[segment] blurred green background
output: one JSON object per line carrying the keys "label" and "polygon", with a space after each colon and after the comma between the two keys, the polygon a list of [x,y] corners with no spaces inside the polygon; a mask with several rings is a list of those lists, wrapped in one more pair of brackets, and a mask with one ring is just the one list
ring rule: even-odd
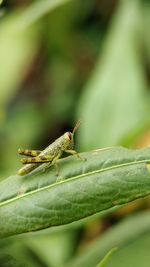
{"label": "blurred green background", "polygon": [[[14,174],[21,165],[17,153],[19,147],[42,150],[54,140],[67,130],[72,130],[76,121],[80,118],[82,122],[81,126],[76,135],[76,148],[79,152],[107,146],[122,145],[135,148],[147,146],[150,142],[150,32],[150,2],[145,0],[61,0],[21,0],[3,0],[0,7],[0,179],[4,179],[9,175]],[[3,252],[7,246],[9,256],[3,256],[1,261],[8,266],[50,266],[55,267],[65,266],[77,252],[85,249],[88,243],[97,238],[108,228],[113,228],[124,216],[149,207],[149,198],[129,205],[125,208],[102,219],[97,219],[89,223],[83,223],[72,228],[66,228],[56,234],[40,234],[32,236],[15,238],[9,241],[9,249],[7,241],[0,243]],[[121,252],[116,252],[109,266],[146,266],[150,256],[141,255],[142,265],[138,265],[140,261],[132,262],[129,255],[126,263],[126,257],[133,249],[135,254],[139,247],[145,251],[146,246],[150,245],[150,235],[135,244],[140,244],[136,251],[135,245],[125,247],[123,252],[125,265],[120,265]],[[15,255],[15,259],[12,260],[10,255]],[[70,265],[69,266],[88,266],[88,265]]]}

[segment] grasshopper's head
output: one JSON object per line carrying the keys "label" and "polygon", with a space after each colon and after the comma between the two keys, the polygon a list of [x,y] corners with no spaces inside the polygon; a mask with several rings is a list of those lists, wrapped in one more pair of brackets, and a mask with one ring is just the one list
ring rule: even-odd
{"label": "grasshopper's head", "polygon": [[72,132],[66,132],[64,135],[65,142],[67,147],[67,149],[73,149],[74,145],[74,141],[73,134]]}
{"label": "grasshopper's head", "polygon": [[67,146],[67,149],[73,149],[74,145],[74,135],[75,131],[79,128],[80,124],[80,121],[78,121],[75,126],[72,132],[66,132],[64,135],[65,142]]}

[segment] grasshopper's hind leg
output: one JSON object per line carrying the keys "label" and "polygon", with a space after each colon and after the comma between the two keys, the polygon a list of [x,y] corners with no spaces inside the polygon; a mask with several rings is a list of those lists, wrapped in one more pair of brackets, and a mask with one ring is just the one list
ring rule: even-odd
{"label": "grasshopper's hind leg", "polygon": [[52,164],[53,165],[54,165],[56,172],[56,176],[59,176],[59,167],[57,162],[60,157],[62,153],[60,153],[54,158],[50,155],[40,155],[36,157],[22,158],[21,161],[23,164],[41,163],[46,163],[51,162]]}
{"label": "grasshopper's hind leg", "polygon": [[18,150],[18,154],[26,156],[37,157],[41,152],[42,151],[36,150],[22,149],[19,148]]}
{"label": "grasshopper's hind leg", "polygon": [[38,163],[47,163],[52,161],[53,160],[52,156],[46,155],[47,156],[41,155],[37,155],[39,156],[24,158],[22,158],[21,161],[23,164]]}

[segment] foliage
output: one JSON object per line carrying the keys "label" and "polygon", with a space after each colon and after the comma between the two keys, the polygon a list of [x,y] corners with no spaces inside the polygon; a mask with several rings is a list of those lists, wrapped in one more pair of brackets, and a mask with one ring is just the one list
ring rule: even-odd
{"label": "foliage", "polygon": [[12,176],[0,183],[0,188],[1,201],[0,204],[0,214],[1,218],[0,225],[0,236],[5,237],[15,234],[33,231],[53,226],[61,225],[72,222],[109,208],[127,203],[135,199],[146,196],[150,193],[149,169],[145,165],[150,161],[150,148],[137,151],[132,151],[120,148],[114,149],[98,150],[91,153],[84,153],[82,157],[86,158],[86,162],[82,162],[71,157],[61,161],[61,181],[55,183],[56,177],[54,168],[51,167],[47,172],[41,168],[41,176],[37,170],[35,175],[26,175],[21,178],[17,176]]}
{"label": "foliage", "polygon": [[[104,266],[127,266],[148,267],[150,258],[148,248],[150,243],[149,228],[149,199],[150,189],[149,174],[150,148],[141,148],[149,145],[150,135],[149,103],[150,47],[149,28],[150,8],[149,1],[143,0],[119,0],[101,1],[61,0],[7,1],[0,1],[0,148],[0,238],[0,258],[1,266],[12,266],[93,267],[104,262],[107,257],[108,251],[115,247],[120,248],[105,262]],[[74,156],[59,160],[60,170],[60,177],[65,179],[56,181],[55,171],[53,167],[45,169],[46,165],[40,167],[34,172],[21,178],[16,173],[20,165],[17,151],[19,147],[31,148],[41,150],[64,132],[72,129],[75,123],[80,117],[82,122],[75,138],[75,146],[78,151],[82,151],[86,161],[81,161]],[[107,146],[111,148],[100,149]]]}
{"label": "foliage", "polygon": [[102,260],[96,267],[100,267],[104,266],[107,261],[109,258],[118,248],[112,248],[104,257]]}

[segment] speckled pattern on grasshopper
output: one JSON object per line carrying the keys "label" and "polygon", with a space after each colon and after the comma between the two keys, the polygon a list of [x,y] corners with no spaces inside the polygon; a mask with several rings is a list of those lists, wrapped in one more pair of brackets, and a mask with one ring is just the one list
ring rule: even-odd
{"label": "speckled pattern on grasshopper", "polygon": [[66,152],[76,156],[82,160],[86,160],[80,156],[73,148],[74,148],[74,134],[80,125],[80,122],[78,121],[75,126],[72,132],[67,132],[62,135],[46,148],[42,151],[37,150],[19,149],[18,148],[18,152],[20,155],[31,156],[26,158],[21,158],[21,162],[26,165],[24,166],[20,169],[19,168],[18,174],[22,176],[27,174],[34,170],[35,169],[40,165],[44,163],[48,163],[51,165],[55,165],[56,169],[56,173],[57,177],[59,175],[59,171],[58,167],[57,160],[62,156],[63,152]]}

